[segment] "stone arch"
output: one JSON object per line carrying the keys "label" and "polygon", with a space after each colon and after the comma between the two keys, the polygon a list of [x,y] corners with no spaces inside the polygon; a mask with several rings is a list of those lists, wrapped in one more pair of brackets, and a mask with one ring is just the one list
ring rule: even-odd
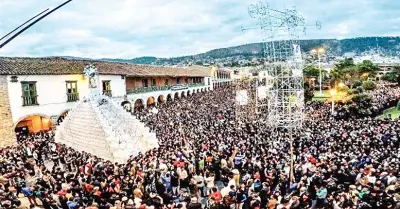
{"label": "stone arch", "polygon": [[139,98],[135,100],[134,105],[134,110],[139,110],[144,108],[144,100],[140,98]]}
{"label": "stone arch", "polygon": [[150,106],[155,105],[156,101],[154,97],[153,96],[149,96],[151,97],[148,97],[147,102],[147,106]]}
{"label": "stone arch", "polygon": [[189,89],[186,93],[187,96],[190,96],[191,95],[191,91]]}
{"label": "stone arch", "polygon": [[171,94],[168,94],[166,98],[167,98],[166,101],[173,101],[172,96]]}
{"label": "stone arch", "polygon": [[182,91],[181,94],[181,98],[186,97],[185,92],[186,91]]}
{"label": "stone arch", "polygon": [[204,92],[204,88],[201,88],[201,92]]}
{"label": "stone arch", "polygon": [[209,92],[211,89],[209,86],[208,88]]}
{"label": "stone arch", "polygon": [[200,93],[200,89],[197,89],[197,93]]}
{"label": "stone arch", "polygon": [[130,101],[123,101],[121,104],[121,105],[127,112],[131,112],[132,110],[132,105]]}
{"label": "stone arch", "polygon": [[159,95],[157,99],[157,101],[159,104],[164,103],[165,103],[165,99],[164,95]]}
{"label": "stone arch", "polygon": [[176,99],[180,98],[179,93],[180,92],[176,92],[174,95],[174,99]]}
{"label": "stone arch", "polygon": [[26,136],[32,133],[36,133],[44,131],[48,131],[52,130],[53,123],[52,122],[50,116],[43,114],[37,113],[33,113],[35,114],[31,114],[20,117],[14,125],[14,127],[17,137],[17,139],[24,135]]}

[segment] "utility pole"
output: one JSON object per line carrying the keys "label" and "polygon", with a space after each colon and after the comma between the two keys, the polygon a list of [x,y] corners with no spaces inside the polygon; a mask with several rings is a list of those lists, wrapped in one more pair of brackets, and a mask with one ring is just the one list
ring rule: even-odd
{"label": "utility pole", "polygon": [[[42,16],[40,16],[43,13],[43,12],[36,16],[32,18],[15,29],[2,38],[2,39],[6,37],[12,33],[17,30],[24,25],[38,16],[40,17],[28,25],[23,28],[18,32],[12,36],[0,45],[0,49],[7,45],[10,42],[21,34],[28,29],[44,18],[60,8],[71,2],[73,0],[67,0],[66,2],[62,3],[62,4],[46,13]],[[46,9],[45,11],[47,11]]]}

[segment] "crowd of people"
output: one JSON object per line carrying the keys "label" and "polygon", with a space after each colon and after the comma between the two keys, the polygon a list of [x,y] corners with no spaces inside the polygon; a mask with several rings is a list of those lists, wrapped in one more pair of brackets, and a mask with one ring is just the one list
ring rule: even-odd
{"label": "crowd of people", "polygon": [[[331,117],[329,104],[313,103],[306,106],[307,118],[304,123],[304,129],[293,134],[294,160],[291,172],[289,134],[286,130],[273,130],[264,123],[262,118],[252,121],[243,120],[239,123],[235,115],[235,97],[231,88],[227,87],[196,94],[135,112],[136,116],[156,133],[160,147],[133,157],[125,165],[105,161],[88,153],[78,152],[53,141],[51,133],[44,133],[20,138],[18,146],[1,149],[1,160],[0,195],[1,207],[8,208],[20,207],[21,203],[18,196],[25,195],[32,208],[39,204],[46,209],[55,208],[69,209],[88,208],[108,209],[153,208],[179,208],[198,209],[202,208],[269,209],[312,209],[369,208],[373,209],[400,208],[400,156],[400,122],[396,120],[377,120],[371,117],[355,118],[344,120]],[[378,108],[382,108],[386,102],[399,98],[399,88],[384,88],[371,93]],[[155,107],[159,111],[150,111]]]}
{"label": "crowd of people", "polygon": [[351,101],[346,104],[339,104],[337,109],[338,115],[341,119],[346,119],[358,117],[375,117],[382,113],[382,110],[388,109],[388,108],[397,106],[400,98],[400,88],[394,86],[388,85],[382,85],[381,87],[372,91],[367,91],[361,94],[365,96],[361,102],[356,105]]}

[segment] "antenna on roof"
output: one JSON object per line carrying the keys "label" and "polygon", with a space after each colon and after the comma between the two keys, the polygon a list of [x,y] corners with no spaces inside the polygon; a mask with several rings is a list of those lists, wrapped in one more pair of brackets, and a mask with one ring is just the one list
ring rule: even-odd
{"label": "antenna on roof", "polygon": [[2,48],[25,31],[31,27],[44,18],[60,8],[71,2],[73,0],[67,0],[67,1],[63,3],[57,7],[53,9],[41,16],[40,15],[47,11],[48,9],[37,15],[15,29],[11,32],[4,36],[1,40],[3,39],[20,28],[21,27],[35,18],[39,16],[40,16],[40,17],[28,25],[23,28],[18,32],[8,39],[3,43],[0,45],[0,49]]}

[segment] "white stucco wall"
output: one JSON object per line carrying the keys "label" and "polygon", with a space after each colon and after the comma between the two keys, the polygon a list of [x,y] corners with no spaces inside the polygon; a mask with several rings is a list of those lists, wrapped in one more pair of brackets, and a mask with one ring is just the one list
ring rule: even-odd
{"label": "white stucco wall", "polygon": [[[117,76],[113,75],[99,75],[99,82],[101,86],[103,81],[109,80],[110,82],[112,94],[113,97],[120,97],[126,95],[126,83],[125,85],[126,78],[122,79],[120,75]],[[102,92],[102,88],[100,85],[100,89]]]}
{"label": "white stucco wall", "polygon": [[[31,75],[27,76],[23,75],[18,75],[18,82],[10,82],[12,76],[8,76],[8,87],[12,116],[14,124],[28,115],[39,114],[50,117],[59,115],[75,106],[76,102],[67,102],[66,87],[66,81],[77,81],[80,100],[87,96],[88,92],[88,80],[82,75]],[[39,105],[33,106],[23,106],[22,95],[22,88],[21,81],[36,81],[36,85]],[[102,90],[101,83],[102,80],[111,80],[111,89],[114,96],[121,96],[125,95],[125,79],[121,79],[121,76],[103,75],[99,75],[100,91]]]}

